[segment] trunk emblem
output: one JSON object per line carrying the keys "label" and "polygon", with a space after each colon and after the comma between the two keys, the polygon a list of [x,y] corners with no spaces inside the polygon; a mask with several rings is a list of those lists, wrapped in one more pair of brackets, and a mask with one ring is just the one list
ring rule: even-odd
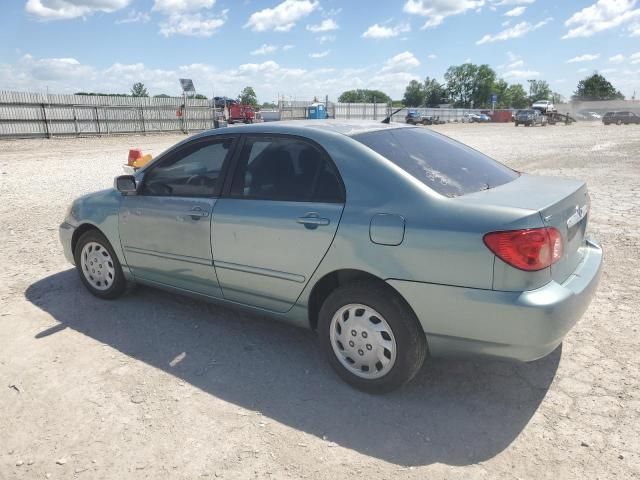
{"label": "trunk emblem", "polygon": [[586,204],[581,207],[577,206],[575,207],[575,211],[567,220],[566,224],[569,229],[574,226],[578,223],[585,217],[588,212],[589,206]]}

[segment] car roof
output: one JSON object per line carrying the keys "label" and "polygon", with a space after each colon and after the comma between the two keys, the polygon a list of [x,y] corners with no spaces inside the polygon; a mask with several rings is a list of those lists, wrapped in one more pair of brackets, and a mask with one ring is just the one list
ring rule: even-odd
{"label": "car roof", "polygon": [[396,123],[385,124],[381,121],[348,121],[327,119],[329,120],[296,120],[272,122],[266,122],[234,126],[205,131],[202,135],[209,134],[236,133],[240,134],[257,133],[281,133],[305,135],[311,130],[332,133],[336,133],[351,137],[358,134],[391,129],[404,128],[413,128],[408,125]]}

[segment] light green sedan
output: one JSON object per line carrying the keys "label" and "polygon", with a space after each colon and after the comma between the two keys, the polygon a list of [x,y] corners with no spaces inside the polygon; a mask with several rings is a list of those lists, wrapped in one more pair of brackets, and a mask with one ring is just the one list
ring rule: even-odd
{"label": "light green sedan", "polygon": [[84,196],[73,202],[59,232],[64,250],[89,291],[102,299],[113,299],[124,293],[128,283],[141,283],[212,301],[235,305],[317,331],[324,351],[338,374],[355,387],[372,392],[390,391],[413,378],[428,356],[480,355],[526,361],[537,359],[553,351],[586,309],[598,284],[602,260],[602,249],[585,235],[590,205],[586,186],[582,181],[529,175],[512,170],[478,152],[425,128],[377,123],[349,123],[329,121],[278,122],[219,129],[193,136],[166,151],[132,176],[117,177],[114,188]]}

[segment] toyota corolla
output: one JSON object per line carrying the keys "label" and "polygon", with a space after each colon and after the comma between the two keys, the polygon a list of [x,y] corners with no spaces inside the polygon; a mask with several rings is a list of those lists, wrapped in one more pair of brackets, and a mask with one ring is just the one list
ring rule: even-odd
{"label": "toyota corolla", "polygon": [[103,299],[113,299],[124,293],[128,284],[139,283],[249,309],[315,331],[331,365],[342,378],[359,389],[376,392],[389,391],[412,379],[427,357],[474,355],[529,361],[545,356],[557,347],[588,306],[598,284],[602,260],[602,248],[586,235],[590,201],[584,181],[531,175],[513,170],[472,149],[423,127],[376,123],[342,123],[331,120],[269,123],[208,131],[181,141],[134,174],[117,177],[114,188],[87,195],[73,202],[59,232],[67,259],[76,265],[81,280],[91,293]]}

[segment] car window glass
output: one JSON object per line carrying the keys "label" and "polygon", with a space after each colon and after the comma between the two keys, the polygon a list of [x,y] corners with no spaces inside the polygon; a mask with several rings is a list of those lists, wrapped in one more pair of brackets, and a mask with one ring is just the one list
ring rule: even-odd
{"label": "car window glass", "polygon": [[341,183],[332,165],[318,148],[306,142],[297,139],[280,137],[266,138],[250,138],[246,140],[239,157],[231,188],[231,196],[243,198],[290,201],[310,201],[338,203],[343,201],[343,191]]}
{"label": "car window glass", "polygon": [[509,182],[518,177],[518,173],[477,151],[444,136],[422,128],[398,128],[389,130],[380,130],[352,136],[353,138],[380,154],[435,191],[447,197],[454,197],[495,187]]}
{"label": "car window glass", "polygon": [[213,142],[197,142],[183,148],[145,173],[142,193],[146,195],[159,196],[185,196],[189,197],[200,196],[214,196],[218,194],[220,189],[220,173],[232,143],[232,139],[225,139]]}

